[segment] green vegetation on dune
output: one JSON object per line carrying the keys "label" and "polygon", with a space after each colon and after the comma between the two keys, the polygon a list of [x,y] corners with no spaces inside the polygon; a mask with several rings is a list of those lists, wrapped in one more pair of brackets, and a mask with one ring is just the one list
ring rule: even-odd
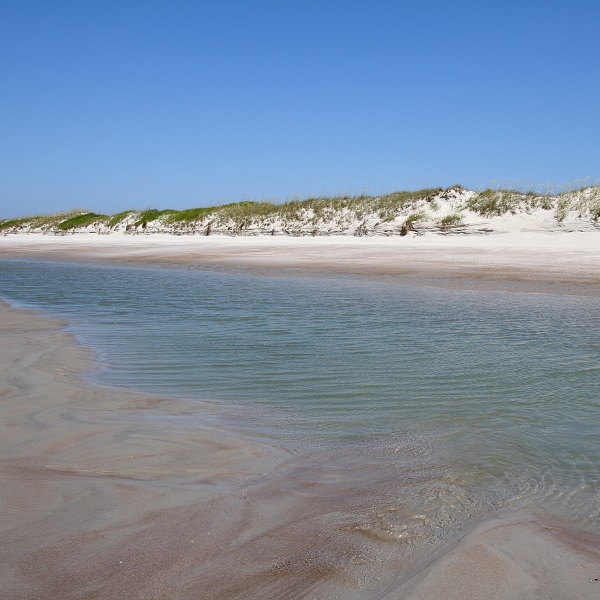
{"label": "green vegetation on dune", "polygon": [[488,188],[481,191],[468,191],[458,185],[448,188],[429,188],[416,191],[401,191],[375,196],[364,194],[293,198],[285,202],[267,200],[234,202],[218,206],[190,208],[182,210],[164,209],[128,210],[109,216],[78,209],[73,211],[0,220],[0,231],[22,231],[61,232],[97,225],[99,230],[164,231],[192,233],[204,232],[207,236],[213,232],[236,234],[252,229],[263,233],[276,232],[291,235],[315,235],[332,233],[353,233],[357,235],[366,235],[374,231],[390,232],[399,229],[401,234],[424,228],[450,229],[468,222],[469,213],[491,218],[512,214],[529,214],[539,209],[553,211],[556,224],[562,224],[569,216],[596,222],[600,220],[600,186],[564,190],[559,193],[546,193],[497,188]]}
{"label": "green vegetation on dune", "polygon": [[212,213],[216,209],[212,208],[196,208],[186,209],[179,211],[174,211],[169,214],[165,220],[166,223],[173,224],[187,224],[199,221]]}
{"label": "green vegetation on dune", "polygon": [[437,193],[443,191],[441,187],[436,189],[424,189],[412,192],[404,191],[391,193],[379,196],[357,195],[353,196],[349,195],[334,197],[327,197],[311,198],[301,201],[295,201],[275,206],[283,212],[297,212],[303,209],[312,211],[317,219],[336,213],[344,211],[355,214],[357,218],[362,219],[368,214],[376,214],[382,222],[391,220],[407,207],[413,207],[418,202],[433,196]]}
{"label": "green vegetation on dune", "polygon": [[518,212],[530,212],[538,208],[541,208],[549,210],[553,208],[553,197],[548,194],[537,194],[533,192],[521,192],[513,190],[487,188],[480,192],[475,193],[467,202],[465,208],[483,216],[488,217],[501,216],[508,213],[515,214]]}
{"label": "green vegetation on dune", "polygon": [[109,220],[108,216],[89,212],[89,213],[77,215],[57,224],[58,229],[62,230],[66,230],[84,227],[92,224],[103,223]]}
{"label": "green vegetation on dune", "polygon": [[58,227],[60,223],[87,212],[81,209],[74,209],[67,211],[62,211],[45,215],[35,215],[25,216],[14,219],[0,221],[0,230],[29,227],[33,229],[48,229]]}
{"label": "green vegetation on dune", "polygon": [[8,220],[0,221],[0,230],[12,228],[17,228],[23,226],[27,222],[27,218],[19,218],[13,219]]}
{"label": "green vegetation on dune", "polygon": [[410,214],[407,218],[402,226],[401,231],[401,235],[407,235],[410,231],[414,229],[414,224],[423,221],[427,220],[427,213],[424,211],[418,211]]}
{"label": "green vegetation on dune", "polygon": [[453,213],[448,215],[440,220],[440,226],[444,229],[461,225],[464,220],[464,216],[459,213]]}
{"label": "green vegetation on dune", "polygon": [[132,224],[133,228],[145,227],[161,218],[165,225],[188,226],[210,219],[210,222],[239,229],[247,227],[252,223],[279,220],[283,222],[290,222],[307,218],[314,222],[324,219],[334,218],[336,214],[344,212],[363,218],[368,214],[376,214],[381,221],[390,221],[407,207],[415,206],[420,201],[443,191],[441,188],[420,190],[415,192],[395,192],[381,196],[351,195],[316,197],[304,199],[293,199],[286,202],[254,201],[245,201],[210,207],[200,207],[181,210],[166,209],[162,210],[151,209],[144,211],[124,211],[113,216],[108,221],[108,227],[113,228],[131,215],[135,215],[135,220]]}
{"label": "green vegetation on dune", "polygon": [[107,225],[109,228],[113,228],[124,220],[129,216],[133,214],[138,214],[133,211],[126,210],[118,213],[110,217],[108,221],[107,220]]}
{"label": "green vegetation on dune", "polygon": [[172,214],[178,211],[170,209],[159,210],[155,209],[149,209],[142,212],[138,214],[138,220],[132,225],[135,227],[142,226],[140,227],[145,228],[150,222],[154,221],[163,216]]}

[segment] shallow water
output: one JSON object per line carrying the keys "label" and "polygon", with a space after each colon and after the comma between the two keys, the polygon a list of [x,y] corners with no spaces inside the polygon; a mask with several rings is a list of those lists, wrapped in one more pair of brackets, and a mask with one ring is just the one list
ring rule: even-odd
{"label": "shallow water", "polygon": [[[585,526],[600,527],[600,383],[600,335],[597,324],[600,313],[600,298],[499,292],[463,291],[385,283],[317,278],[275,278],[237,275],[181,269],[124,268],[0,260],[0,296],[17,306],[35,308],[69,320],[74,333],[98,352],[98,371],[91,375],[97,382],[155,393],[183,396],[237,407],[231,425],[274,439],[316,462],[329,455],[341,471],[371,487],[395,480],[396,487],[411,488],[411,497],[401,499],[408,513],[393,508],[382,530],[401,537],[421,525],[416,513],[435,514],[436,523],[452,528],[509,503],[540,505]],[[398,492],[381,491],[390,507],[398,503]]]}

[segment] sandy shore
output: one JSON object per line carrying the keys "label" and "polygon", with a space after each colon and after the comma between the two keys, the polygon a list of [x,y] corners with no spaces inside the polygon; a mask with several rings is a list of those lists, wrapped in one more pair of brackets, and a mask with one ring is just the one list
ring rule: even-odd
{"label": "sandy shore", "polygon": [[[242,598],[531,599],[599,598],[600,538],[594,533],[577,532],[548,516],[509,510],[490,519],[429,557],[392,551],[389,540],[377,539],[369,525],[378,496],[394,493],[394,475],[377,471],[377,460],[363,459],[364,472],[352,480],[338,477],[347,469],[343,455],[297,459],[282,448],[226,428],[221,407],[136,394],[90,385],[80,378],[92,365],[93,353],[77,344],[61,322],[0,304],[0,417],[4,427],[0,444],[0,596],[11,599],[78,598]],[[403,247],[400,240],[201,238],[78,236],[51,238],[24,235],[0,238],[0,257],[109,262],[116,264],[163,263],[274,274],[331,273],[361,277],[408,277],[424,284],[513,286],[515,281],[534,291],[564,290],[568,293],[596,294],[600,282],[598,234],[579,233],[558,240],[547,236],[517,240],[496,238],[413,240]]]}
{"label": "sandy shore", "polygon": [[343,457],[329,456],[326,468],[321,457],[298,462],[282,449],[229,432],[222,426],[206,424],[218,417],[210,405],[140,395],[87,384],[79,377],[90,365],[90,352],[76,344],[61,322],[0,304],[0,354],[2,438],[0,444],[0,587],[3,599],[88,598],[333,598],[443,599],[597,598],[600,561],[600,539],[524,513],[504,513],[477,528],[450,549],[442,547],[429,567],[390,550],[389,541],[363,535],[375,497],[386,494],[386,481],[371,463],[353,480],[334,483],[331,474],[344,469]]}
{"label": "sandy shore", "polygon": [[595,232],[550,233],[545,232],[514,232],[502,234],[457,236],[432,235],[385,238],[327,237],[314,238],[189,236],[112,234],[108,235],[78,234],[67,236],[48,236],[32,234],[19,234],[0,237],[0,257],[106,262],[117,264],[171,264],[208,269],[220,269],[278,275],[298,275],[333,274],[346,277],[392,279],[417,283],[491,289],[516,289],[547,292],[562,290],[569,293],[598,295],[600,291],[600,234]]}
{"label": "sandy shore", "polygon": [[167,598],[182,571],[206,561],[207,533],[221,525],[224,539],[241,524],[247,505],[242,492],[251,477],[272,469],[288,456],[280,450],[227,432],[223,427],[208,426],[211,407],[87,385],[78,377],[90,368],[91,353],[77,344],[61,322],[1,304],[0,309],[0,415],[3,426],[0,444],[0,597],[5,598]]}
{"label": "sandy shore", "polygon": [[597,535],[575,532],[548,520],[514,512],[502,514],[477,528],[461,540],[455,548],[448,550],[396,591],[390,598],[417,600],[515,600],[519,599],[538,600],[546,599],[561,600],[580,598],[597,598],[600,593],[598,579],[600,568],[600,540]]}

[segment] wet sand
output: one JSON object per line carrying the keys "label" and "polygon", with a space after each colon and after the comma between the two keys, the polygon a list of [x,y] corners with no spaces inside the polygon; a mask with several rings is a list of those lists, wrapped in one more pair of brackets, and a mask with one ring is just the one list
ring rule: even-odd
{"label": "wet sand", "polygon": [[399,589],[389,598],[417,600],[514,600],[519,599],[538,600],[547,599],[562,600],[579,598],[590,599],[599,596],[600,547],[598,535],[574,531],[549,516],[542,517],[515,513],[506,512],[483,524],[467,535],[452,549],[445,549],[444,553]]}
{"label": "wet sand", "polygon": [[[404,550],[400,539],[392,534],[399,523],[410,522],[411,515],[398,515],[397,473],[381,467],[381,454],[366,455],[358,462],[345,456],[296,457],[280,446],[227,428],[221,406],[148,396],[91,385],[81,378],[92,366],[94,353],[78,345],[61,322],[2,304],[0,308],[0,414],[3,430],[0,446],[0,590],[3,598],[337,598],[436,599],[599,598],[600,538],[595,532],[578,532],[551,516],[510,509],[486,519],[467,534],[421,550]],[[333,244],[334,250],[307,245],[298,250],[294,239],[290,246],[225,240],[206,246],[189,246],[178,241],[161,248],[150,237],[132,241],[126,252],[102,241],[92,245],[66,237],[43,243],[0,239],[0,256],[129,263],[169,262],[211,268],[233,268],[286,273],[309,269],[321,259],[320,271],[372,276],[378,267],[365,254],[373,251],[396,276],[408,274],[406,264],[399,265],[389,245]],[[594,293],[598,278],[596,245],[577,256],[577,250],[536,259],[526,252],[519,265],[541,285],[554,285],[557,268],[567,289]],[[406,503],[444,479],[437,465],[420,465]],[[452,255],[452,267],[440,259],[426,277],[446,279],[473,251],[466,247]],[[501,282],[483,259],[470,262]],[[360,463],[363,471],[347,476]],[[406,469],[411,469],[408,442]]]}
{"label": "wet sand", "polygon": [[[206,540],[207,532],[222,525],[224,535],[239,526],[248,504],[241,491],[251,477],[271,469],[288,456],[282,451],[205,424],[211,407],[88,385],[79,376],[90,368],[91,352],[77,345],[61,322],[0,304],[0,361],[2,438],[0,444],[1,567],[0,588],[2,598],[131,598],[170,597],[181,572],[204,563],[211,548]],[[230,513],[233,519],[220,518]]]}
{"label": "wet sand", "polygon": [[227,408],[206,403],[148,396],[89,384],[81,376],[92,367],[93,354],[62,329],[66,323],[0,304],[0,378],[2,382],[0,414],[4,432],[0,441],[0,596],[9,599],[132,598],[308,598],[368,598],[418,557],[418,553],[407,555],[405,544],[390,547],[389,523],[381,523],[382,509],[398,522],[404,518],[392,505],[398,501],[397,480],[403,473],[386,463],[386,453],[401,462],[411,481],[402,494],[415,502],[443,475],[436,465],[425,465],[416,470],[411,460],[412,442],[407,438],[405,448],[382,449],[297,456],[267,440],[252,439],[225,426]]}
{"label": "wet sand", "polygon": [[[393,481],[399,474],[378,470],[379,456],[363,461],[364,472],[338,477],[349,465],[336,456],[297,460],[283,449],[241,436],[213,423],[216,409],[209,405],[142,395],[87,384],[80,376],[90,367],[91,352],[77,345],[62,322],[0,304],[0,354],[2,439],[0,443],[1,553],[0,589],[4,599],[97,598],[492,598],[597,598],[600,552],[599,537],[574,532],[553,522],[521,513],[502,514],[474,530],[450,549],[440,545],[437,556],[427,568],[427,552],[402,553],[402,540],[389,535],[390,529],[374,527],[382,507],[397,499]],[[417,495],[439,474],[434,465],[413,484]]]}

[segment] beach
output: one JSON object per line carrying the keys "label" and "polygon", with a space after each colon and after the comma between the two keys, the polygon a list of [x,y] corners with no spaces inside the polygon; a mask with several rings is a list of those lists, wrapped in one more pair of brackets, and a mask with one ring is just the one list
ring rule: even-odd
{"label": "beach", "polygon": [[600,238],[596,232],[576,232],[552,233],[541,231],[512,231],[487,235],[447,236],[441,235],[413,236],[389,238],[358,238],[350,236],[337,236],[310,238],[279,237],[177,236],[162,234],[136,235],[118,234],[104,235],[82,234],[51,236],[35,234],[16,234],[0,237],[0,258],[42,259],[119,264],[177,265],[205,269],[218,269],[274,275],[321,274],[380,279],[391,278],[418,283],[488,289],[516,289],[568,292],[570,287],[577,294],[597,294],[596,286],[600,283]]}
{"label": "beach", "polygon": [[[2,565],[0,588],[6,598],[341,598],[434,599],[598,598],[600,588],[600,538],[596,532],[579,530],[554,516],[517,507],[506,508],[439,547],[405,561],[402,553],[388,552],[383,541],[366,542],[357,533],[368,517],[361,502],[392,482],[365,459],[365,473],[358,484],[331,476],[344,466],[344,456],[330,456],[328,466],[318,456],[311,462],[297,459],[283,446],[228,426],[221,406],[124,391],[90,383],[84,377],[93,367],[95,356],[66,331],[64,322],[2,304],[0,346],[2,389]],[[400,238],[234,238],[149,235],[73,236],[16,235],[0,237],[0,258],[60,261],[125,266],[173,266],[271,276],[338,277],[368,281],[402,281],[421,286],[600,296],[600,242],[595,231],[555,234],[526,232],[518,234],[461,237],[439,236]]]}

